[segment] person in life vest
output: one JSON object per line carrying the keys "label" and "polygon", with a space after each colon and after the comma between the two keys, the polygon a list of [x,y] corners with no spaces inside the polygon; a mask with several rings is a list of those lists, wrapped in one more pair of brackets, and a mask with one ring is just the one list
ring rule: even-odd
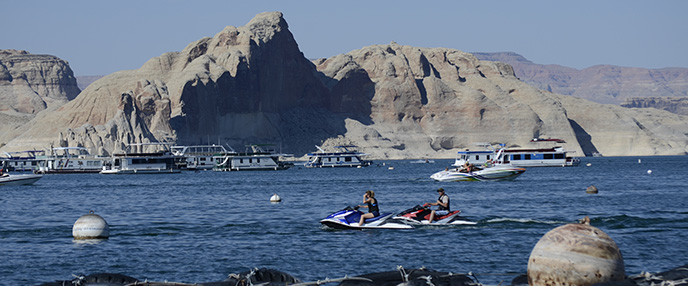
{"label": "person in life vest", "polygon": [[442,216],[448,214],[450,210],[450,201],[449,197],[445,192],[444,188],[439,188],[437,191],[439,195],[439,196],[436,202],[432,203],[428,203],[428,204],[433,206],[437,205],[439,209],[435,210],[432,210],[430,215],[429,217],[429,221],[431,224],[434,220],[435,216]]}
{"label": "person in life vest", "polygon": [[368,208],[369,212],[360,216],[359,226],[363,225],[365,219],[372,218],[376,217],[380,215],[378,203],[377,199],[375,199],[375,195],[374,191],[371,190],[367,190],[364,195],[363,198],[363,203],[366,205],[361,205],[358,207]]}

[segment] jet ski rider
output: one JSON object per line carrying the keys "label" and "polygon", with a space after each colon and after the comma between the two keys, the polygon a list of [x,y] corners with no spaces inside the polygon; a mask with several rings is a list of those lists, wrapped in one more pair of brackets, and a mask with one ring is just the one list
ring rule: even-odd
{"label": "jet ski rider", "polygon": [[365,219],[377,217],[380,215],[379,210],[377,198],[376,200],[374,191],[370,190],[367,190],[364,195],[363,198],[363,203],[365,203],[365,205],[361,205],[358,207],[368,208],[369,212],[364,214],[360,216],[359,226],[362,226],[365,220]]}
{"label": "jet ski rider", "polygon": [[428,203],[428,204],[433,206],[435,205],[439,206],[437,210],[432,210],[430,215],[429,218],[429,223],[433,222],[436,215],[438,216],[442,216],[448,214],[450,211],[450,201],[449,196],[445,194],[445,190],[443,188],[439,188],[437,191],[440,195],[436,202],[432,203]]}

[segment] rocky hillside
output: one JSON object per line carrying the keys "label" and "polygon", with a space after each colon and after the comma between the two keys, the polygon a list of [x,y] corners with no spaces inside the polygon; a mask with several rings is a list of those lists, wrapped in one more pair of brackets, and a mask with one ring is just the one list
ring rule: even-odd
{"label": "rocky hillside", "polygon": [[303,55],[280,12],[259,14],[243,27],[227,27],[213,37],[204,38],[190,44],[180,52],[170,52],[150,60],[137,70],[123,71],[108,75],[92,83],[75,99],[51,112],[43,112],[26,125],[24,134],[7,139],[5,149],[45,148],[51,144],[58,146],[84,146],[99,154],[107,154],[121,149],[128,143],[160,141],[188,144],[210,141],[228,143],[237,149],[248,143],[278,143],[283,151],[300,155],[315,150],[314,145],[355,144],[375,158],[452,158],[457,150],[474,147],[474,142],[501,142],[510,146],[533,147],[532,137],[564,139],[566,148],[580,155],[600,152],[606,155],[635,155],[686,154],[688,150],[688,125],[685,117],[658,110],[637,110],[596,103],[537,89],[517,79],[512,66],[499,62],[480,60],[471,54],[452,49],[411,47],[394,43],[370,46],[326,59],[309,61]]}
{"label": "rocky hillside", "polygon": [[650,97],[640,98],[636,97],[627,99],[620,105],[628,108],[654,108],[668,111],[677,114],[684,115],[688,115],[688,97]]}
{"label": "rocky hillside", "polygon": [[631,98],[658,97],[688,97],[688,69],[682,68],[649,69],[603,65],[599,65],[580,70],[556,65],[544,65],[536,64],[515,53],[504,52],[506,53],[475,53],[476,57],[482,60],[505,62],[513,66],[516,76],[523,81],[537,88],[559,94],[570,95],[599,103],[614,104],[620,104]]}
{"label": "rocky hillside", "polygon": [[72,72],[67,62],[50,55],[37,55],[22,51],[9,49],[0,51],[0,121],[4,122],[0,126],[0,137],[8,137],[10,133],[17,135],[17,128],[32,119],[36,114],[49,108],[54,108],[62,105],[77,96],[80,92]]}

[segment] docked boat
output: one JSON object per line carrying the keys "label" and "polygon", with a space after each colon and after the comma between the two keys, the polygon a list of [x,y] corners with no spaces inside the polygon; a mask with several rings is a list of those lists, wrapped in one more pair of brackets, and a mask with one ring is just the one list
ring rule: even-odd
{"label": "docked boat", "polygon": [[[114,154],[110,160],[105,162],[100,173],[103,174],[150,174],[173,173],[180,173],[181,171],[175,167],[175,156],[169,151],[168,144],[160,143],[139,143],[137,144],[131,144],[127,146],[127,152]],[[158,146],[157,151],[145,153],[144,149]],[[131,151],[137,149],[139,151]]]}
{"label": "docked boat", "polygon": [[172,154],[176,157],[175,160],[177,168],[191,170],[212,170],[215,166],[214,156],[217,154],[226,154],[230,152],[221,145],[216,145],[204,145],[182,146],[172,146],[171,148]]}
{"label": "docked boat", "polygon": [[29,185],[34,183],[43,177],[41,174],[14,174],[4,173],[0,172],[0,185]]}
{"label": "docked boat", "polygon": [[213,169],[215,171],[235,171],[258,170],[285,170],[293,166],[293,163],[283,161],[279,158],[286,157],[294,157],[290,154],[278,153],[262,148],[269,145],[247,145],[245,152],[236,152],[233,150],[220,154],[215,154],[214,159],[215,165]]}
{"label": "docked boat", "polygon": [[0,166],[4,166],[5,171],[24,172],[32,172],[37,171],[39,167],[42,160],[37,157],[44,155],[46,151],[40,150],[28,150],[26,151],[8,152],[4,152],[4,156],[0,158]]}
{"label": "docked boat", "polygon": [[580,159],[573,157],[567,156],[567,151],[562,147],[553,147],[551,148],[521,149],[513,149],[503,148],[496,150],[489,150],[473,151],[469,150],[457,152],[457,157],[453,166],[458,167],[462,166],[467,162],[476,165],[483,165],[497,160],[497,151],[504,150],[503,158],[499,158],[505,163],[516,167],[533,167],[578,166],[580,163]]}
{"label": "docked boat", "polygon": [[372,161],[361,159],[368,154],[352,150],[357,146],[349,145],[347,146],[334,146],[338,150],[334,152],[327,152],[318,146],[314,146],[318,149],[318,152],[310,153],[306,154],[308,159],[304,166],[308,168],[338,167],[363,167],[371,165]]}
{"label": "docked boat", "polygon": [[42,173],[97,173],[101,171],[104,163],[107,158],[100,157],[91,155],[85,147],[56,147],[51,150],[51,154],[48,156],[38,156],[37,158],[42,159],[38,171]]}

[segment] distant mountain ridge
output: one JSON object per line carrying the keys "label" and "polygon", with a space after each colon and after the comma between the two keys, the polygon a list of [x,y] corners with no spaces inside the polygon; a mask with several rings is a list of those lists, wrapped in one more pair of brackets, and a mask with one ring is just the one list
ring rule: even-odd
{"label": "distant mountain ridge", "polygon": [[517,77],[521,80],[537,88],[555,93],[583,98],[594,102],[619,105],[629,99],[652,97],[688,97],[688,68],[673,68],[651,69],[605,65],[598,65],[580,70],[555,64],[549,65],[536,64],[520,55],[512,52],[486,53],[477,52],[473,54],[481,60],[498,61],[506,63],[512,66]]}

